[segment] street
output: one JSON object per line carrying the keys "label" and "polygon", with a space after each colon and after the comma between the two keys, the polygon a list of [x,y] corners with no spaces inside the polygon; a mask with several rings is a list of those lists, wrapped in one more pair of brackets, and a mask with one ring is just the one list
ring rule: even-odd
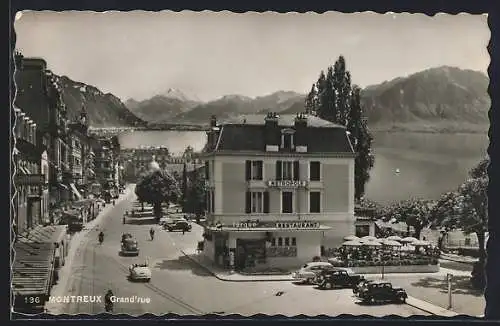
{"label": "street", "polygon": [[[119,314],[139,315],[145,313],[161,314],[172,313],[183,315],[197,315],[210,313],[251,315],[261,313],[270,315],[279,314],[290,316],[302,314],[313,316],[323,314],[332,316],[343,314],[383,316],[393,314],[401,316],[427,315],[422,311],[405,304],[391,304],[371,306],[357,304],[350,289],[322,291],[306,285],[296,285],[289,282],[225,282],[217,279],[182,254],[179,250],[193,248],[201,238],[202,230],[200,226],[193,224],[193,230],[184,235],[180,232],[167,232],[154,225],[153,220],[131,221],[123,226],[122,217],[125,210],[130,210],[135,199],[132,194],[132,200],[119,202],[110,212],[99,226],[89,232],[81,248],[77,250],[65,295],[104,295],[109,288],[118,297],[136,296],[150,299],[149,303],[142,302],[128,303],[114,303],[114,313]],[[152,279],[150,283],[130,282],[127,278],[129,264],[141,263],[148,259],[152,270]],[[61,303],[61,313],[75,314],[80,313],[96,314],[104,311],[104,303],[83,303]],[[119,253],[121,236],[125,231],[134,235],[138,241],[140,250],[140,257],[121,257]],[[98,245],[98,233],[102,230],[105,235],[103,245]],[[157,230],[153,242],[149,238],[149,230],[152,226]],[[279,291],[282,295],[276,296]]]}

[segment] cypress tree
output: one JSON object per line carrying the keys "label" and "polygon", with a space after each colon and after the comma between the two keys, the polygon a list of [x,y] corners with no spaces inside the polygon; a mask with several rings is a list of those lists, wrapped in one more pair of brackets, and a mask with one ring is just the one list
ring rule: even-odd
{"label": "cypress tree", "polygon": [[305,102],[305,110],[307,114],[311,114],[311,113],[315,112],[316,108],[317,96],[316,86],[317,85],[313,84],[309,93],[306,97]]}
{"label": "cypress tree", "polygon": [[347,128],[350,133],[350,138],[356,154],[355,165],[355,200],[358,201],[364,196],[366,183],[369,181],[370,176],[369,171],[374,167],[374,157],[371,152],[373,138],[367,127],[366,121],[363,117],[360,92],[360,88],[354,85],[350,102],[350,110]]}

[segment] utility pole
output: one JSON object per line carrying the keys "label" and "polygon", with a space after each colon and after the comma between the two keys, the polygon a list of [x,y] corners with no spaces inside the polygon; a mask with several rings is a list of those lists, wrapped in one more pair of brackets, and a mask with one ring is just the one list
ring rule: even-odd
{"label": "utility pole", "polygon": [[452,308],[452,281],[453,275],[449,273],[447,275],[448,294],[448,310]]}

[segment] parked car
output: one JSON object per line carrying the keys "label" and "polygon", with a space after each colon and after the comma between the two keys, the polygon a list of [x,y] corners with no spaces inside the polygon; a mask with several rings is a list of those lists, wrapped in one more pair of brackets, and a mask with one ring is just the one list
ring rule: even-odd
{"label": "parked car", "polygon": [[132,281],[145,280],[143,281],[149,282],[151,279],[152,274],[150,269],[147,263],[143,263],[145,264],[134,264],[129,267],[129,279]]}
{"label": "parked car", "polygon": [[320,272],[317,276],[316,281],[320,289],[331,289],[335,287],[344,287],[353,288],[365,278],[360,275],[354,274],[350,274],[345,270],[339,269],[337,270],[324,270]]}
{"label": "parked car", "polygon": [[184,220],[176,220],[169,223],[164,224],[164,229],[168,230],[169,232],[176,231],[184,231],[188,232],[191,231],[192,227],[192,226],[188,221]]}
{"label": "parked car", "polygon": [[379,302],[389,302],[402,303],[406,302],[408,296],[405,290],[401,288],[392,287],[392,284],[389,282],[372,282],[361,288],[359,294],[359,298],[364,302],[368,302],[372,303]]}
{"label": "parked car", "polygon": [[372,281],[374,280],[370,280],[362,279],[357,285],[353,287],[353,293],[356,295],[358,295],[361,290],[369,284],[374,282]]}
{"label": "parked car", "polygon": [[126,256],[130,255],[133,256],[138,256],[139,254],[139,249],[137,241],[132,237],[128,237],[124,239],[122,239],[121,246],[121,255]]}
{"label": "parked car", "polygon": [[292,273],[293,282],[300,282],[304,283],[313,284],[316,277],[321,271],[326,270],[332,270],[336,268],[328,262],[311,262],[302,266],[302,268],[296,272]]}

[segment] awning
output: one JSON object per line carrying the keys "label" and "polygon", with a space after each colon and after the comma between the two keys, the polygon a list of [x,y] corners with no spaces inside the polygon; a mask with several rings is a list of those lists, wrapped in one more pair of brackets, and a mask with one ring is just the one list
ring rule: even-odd
{"label": "awning", "polygon": [[82,198],[82,196],[77,189],[74,183],[70,183],[70,186],[72,191],[78,199],[79,200],[83,199]]}
{"label": "awning", "polygon": [[16,258],[12,267],[12,289],[18,300],[16,300],[16,306],[23,303],[22,296],[30,295],[33,296],[42,295],[48,295],[52,284],[52,272],[54,268],[55,246],[53,242],[45,243],[40,243],[34,242],[32,243],[19,241],[14,244],[14,249],[16,253]]}

